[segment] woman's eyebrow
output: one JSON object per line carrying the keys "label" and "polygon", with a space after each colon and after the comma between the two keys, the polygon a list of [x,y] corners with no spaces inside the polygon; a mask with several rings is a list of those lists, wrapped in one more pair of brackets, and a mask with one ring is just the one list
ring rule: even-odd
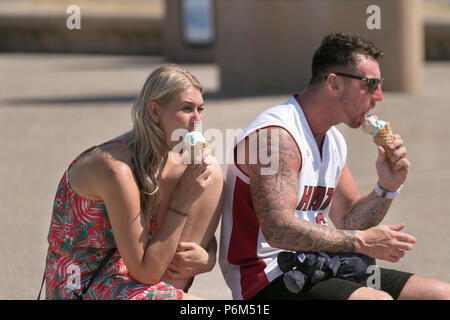
{"label": "woman's eyebrow", "polygon": [[[188,104],[193,106],[197,106],[194,102],[187,100],[185,100],[185,101],[179,104],[178,106],[185,105],[183,104]],[[198,105],[198,107],[201,107],[205,105],[205,103],[203,100],[202,104]]]}

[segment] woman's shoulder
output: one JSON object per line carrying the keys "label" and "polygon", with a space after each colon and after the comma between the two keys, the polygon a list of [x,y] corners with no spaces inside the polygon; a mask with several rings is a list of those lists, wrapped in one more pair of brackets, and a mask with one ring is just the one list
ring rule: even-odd
{"label": "woman's shoulder", "polygon": [[82,157],[75,163],[71,167],[69,173],[70,184],[77,193],[86,197],[96,199],[101,198],[98,191],[105,185],[111,185],[115,182],[120,182],[125,183],[134,181],[132,170],[132,161],[131,152],[126,143],[113,142],[103,145],[101,145]]}

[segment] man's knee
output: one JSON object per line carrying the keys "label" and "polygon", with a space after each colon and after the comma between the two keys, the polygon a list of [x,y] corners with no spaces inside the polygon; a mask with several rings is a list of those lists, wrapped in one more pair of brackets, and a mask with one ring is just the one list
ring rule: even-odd
{"label": "man's knee", "polygon": [[408,281],[400,294],[399,299],[403,299],[407,300],[411,299],[418,300],[450,300],[450,284],[446,282],[440,280],[429,278],[422,277],[414,275]]}
{"label": "man's knee", "polygon": [[372,288],[365,287],[361,287],[353,292],[349,297],[348,299],[351,300],[393,300],[393,298],[387,293],[383,291],[374,289]]}
{"label": "man's knee", "polygon": [[450,300],[450,284],[443,282],[441,282],[435,286],[436,298],[436,299],[441,300]]}
{"label": "man's knee", "polygon": [[433,282],[430,287],[430,298],[434,300],[450,300],[450,284],[439,280],[434,282]]}

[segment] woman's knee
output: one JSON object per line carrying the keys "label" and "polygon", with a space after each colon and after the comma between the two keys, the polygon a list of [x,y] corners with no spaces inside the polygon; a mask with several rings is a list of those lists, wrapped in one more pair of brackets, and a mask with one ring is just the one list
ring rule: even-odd
{"label": "woman's knee", "polygon": [[185,226],[181,237],[181,241],[192,241],[200,244],[204,246],[208,245],[209,241],[213,237],[218,225],[220,218],[223,204],[224,188],[223,176],[219,165],[210,170],[214,171],[211,184],[205,192],[194,204],[191,211]]}

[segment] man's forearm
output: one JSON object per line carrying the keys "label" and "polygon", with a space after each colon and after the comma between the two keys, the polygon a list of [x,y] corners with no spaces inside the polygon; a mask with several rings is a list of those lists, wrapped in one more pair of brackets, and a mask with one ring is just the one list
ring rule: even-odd
{"label": "man's forearm", "polygon": [[276,217],[269,222],[268,220],[262,228],[264,236],[271,246],[294,251],[323,251],[332,253],[337,252],[355,252],[357,244],[356,232],[352,230],[341,230],[324,226],[301,219],[287,214]]}
{"label": "man's forearm", "polygon": [[373,191],[368,195],[363,197],[344,215],[342,220],[345,230],[364,230],[375,226],[379,224],[384,218],[392,202],[392,200],[387,199],[380,197]]}

